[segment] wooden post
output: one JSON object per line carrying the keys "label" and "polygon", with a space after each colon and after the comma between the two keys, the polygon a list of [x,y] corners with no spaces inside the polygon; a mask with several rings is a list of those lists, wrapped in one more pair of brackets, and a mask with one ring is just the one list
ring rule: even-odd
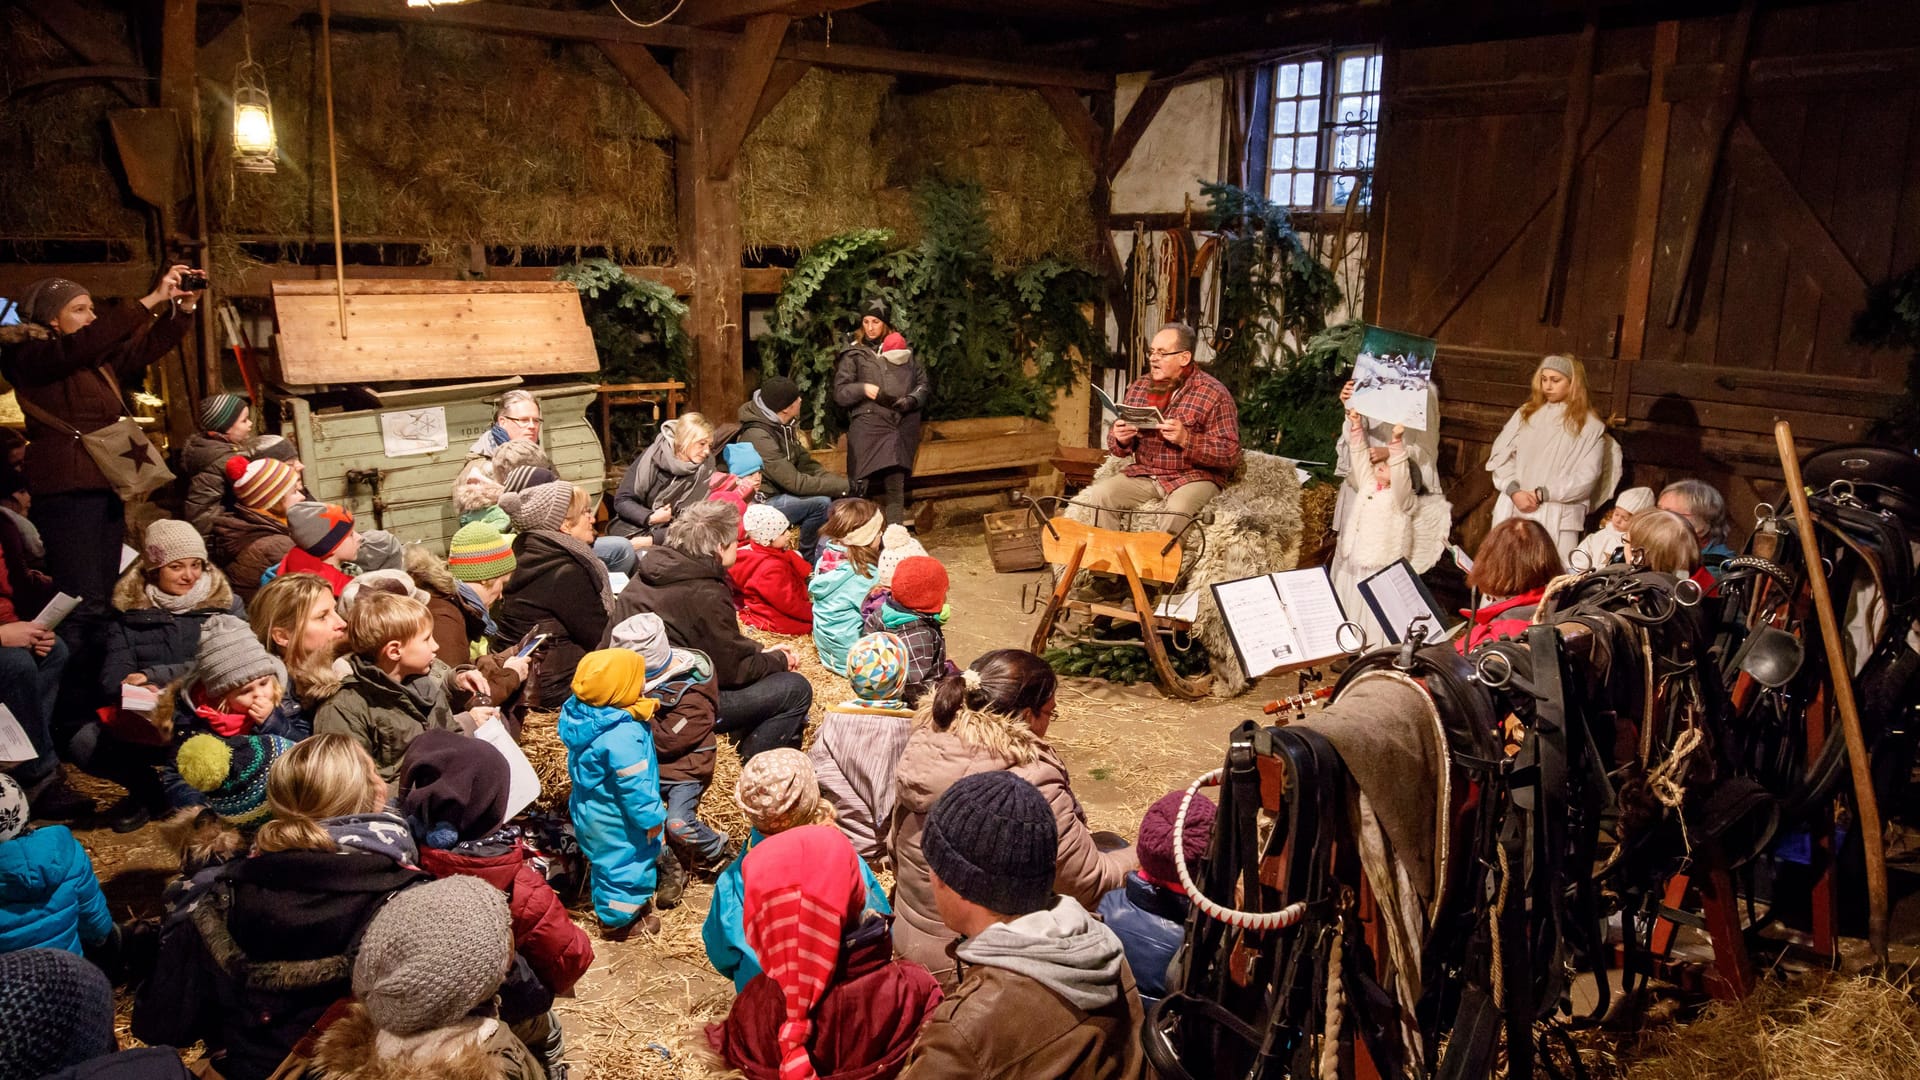
{"label": "wooden post", "polygon": [[725,420],[744,398],[741,322],[743,285],[741,262],[743,236],[736,183],[731,164],[717,176],[713,167],[717,129],[714,119],[727,86],[727,54],[716,50],[692,49],[682,54],[691,116],[687,138],[677,142],[676,166],[680,242],[679,261],[693,272],[688,327],[694,354],[692,400],[695,409]]}
{"label": "wooden post", "polygon": [[[193,156],[195,167],[186,171],[197,190],[198,183],[197,98],[196,86],[198,0],[166,0],[162,11],[161,76],[159,84],[159,106],[170,111],[181,128],[181,142]],[[183,342],[175,354],[161,364],[162,389],[167,405],[165,416],[169,441],[177,446],[194,432],[198,398],[204,391],[197,377],[209,360],[217,367],[217,356],[211,352],[211,313],[204,306],[199,314],[198,345]],[[160,246],[154,253],[157,273],[169,266],[180,219],[177,205],[161,208]],[[202,243],[196,261],[204,267],[206,248]],[[197,196],[197,191],[178,194]],[[197,227],[204,232],[204,220]]]}

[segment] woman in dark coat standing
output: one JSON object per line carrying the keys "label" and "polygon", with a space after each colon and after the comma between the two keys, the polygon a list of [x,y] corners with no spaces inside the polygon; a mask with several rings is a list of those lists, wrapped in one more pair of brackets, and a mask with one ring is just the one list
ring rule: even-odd
{"label": "woman in dark coat standing", "polygon": [[884,302],[874,298],[867,302],[861,326],[839,353],[833,387],[834,402],[848,412],[848,475],[858,492],[883,503],[887,523],[900,523],[905,517],[905,493],[921,434],[922,414],[932,394],[927,372],[897,334],[891,334]]}

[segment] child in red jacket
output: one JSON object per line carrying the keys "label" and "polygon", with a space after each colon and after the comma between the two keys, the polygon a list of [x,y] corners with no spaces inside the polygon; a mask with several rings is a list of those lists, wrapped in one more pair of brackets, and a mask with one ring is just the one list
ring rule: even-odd
{"label": "child in red jacket", "polygon": [[[499,751],[483,740],[454,731],[428,730],[413,738],[402,760],[398,784],[398,803],[418,843],[421,868],[439,879],[459,874],[478,878],[507,893],[515,948],[553,995],[569,995],[595,957],[589,936],[571,920],[559,896],[532,863],[533,855],[516,826],[504,826],[510,780],[509,764]],[[514,1030],[544,1064],[558,1059],[562,1042],[558,1017],[551,1012],[514,1026]]]}
{"label": "child in red jacket", "polygon": [[746,537],[730,570],[735,606],[743,624],[781,635],[809,635],[812,630],[812,607],[806,584],[813,568],[791,546],[791,525],[780,510],[764,503],[747,507],[741,524]]}

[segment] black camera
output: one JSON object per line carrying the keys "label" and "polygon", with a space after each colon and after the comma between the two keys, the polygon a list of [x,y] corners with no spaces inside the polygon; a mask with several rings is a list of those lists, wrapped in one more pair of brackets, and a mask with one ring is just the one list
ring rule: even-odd
{"label": "black camera", "polygon": [[189,292],[196,292],[205,290],[208,286],[208,277],[205,271],[196,269],[183,271],[180,275],[178,281],[178,286],[181,290]]}

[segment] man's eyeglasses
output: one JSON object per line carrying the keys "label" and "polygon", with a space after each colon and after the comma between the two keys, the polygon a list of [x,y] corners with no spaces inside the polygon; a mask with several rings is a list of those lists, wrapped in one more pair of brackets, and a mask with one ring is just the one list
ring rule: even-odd
{"label": "man's eyeglasses", "polygon": [[1149,356],[1152,358],[1168,358],[1192,351],[1185,349],[1172,350],[1150,349]]}
{"label": "man's eyeglasses", "polygon": [[542,425],[543,420],[540,416],[528,417],[520,417],[506,416],[502,417],[503,421],[525,427],[537,427]]}

